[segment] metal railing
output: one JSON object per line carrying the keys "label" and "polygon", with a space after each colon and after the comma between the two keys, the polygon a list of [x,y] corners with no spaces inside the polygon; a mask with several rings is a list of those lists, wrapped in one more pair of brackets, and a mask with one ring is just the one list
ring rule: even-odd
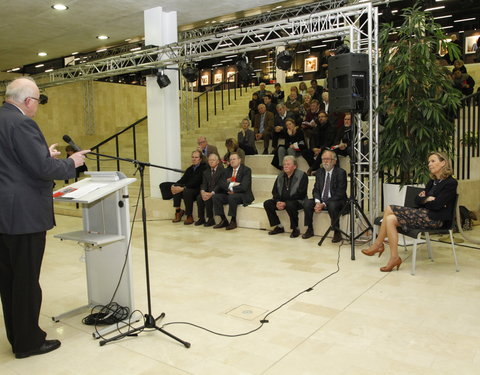
{"label": "metal railing", "polygon": [[[145,116],[127,127],[111,136],[94,146],[89,148],[92,152],[101,153],[101,147],[105,146],[112,141],[116,142],[115,143],[115,155],[111,156],[122,157],[128,158],[123,154],[121,156],[120,151],[119,138],[121,135],[128,136],[127,132],[131,130],[131,137],[133,144],[133,158],[132,155],[127,156],[130,158],[137,159],[137,144],[136,129],[137,125],[144,123],[148,116]],[[101,159],[101,157],[97,155],[96,158],[97,171],[101,171],[101,161],[105,161],[105,159]],[[117,171],[121,171],[120,165],[120,161],[116,159]]]}
{"label": "metal railing", "polygon": [[[211,117],[210,108],[213,105],[213,115],[216,116],[219,109],[224,110],[226,105],[231,105],[233,101],[237,101],[237,90],[239,96],[242,97],[248,90],[248,86],[239,85],[236,80],[233,82],[223,81],[208,88],[194,99],[197,111],[196,115],[197,119],[198,128],[201,128],[202,116],[202,103],[205,111],[205,121],[209,122]],[[217,97],[219,91],[220,93],[220,103],[217,103]],[[213,103],[210,103],[211,99],[213,96]],[[247,107],[245,111],[249,111]]]}

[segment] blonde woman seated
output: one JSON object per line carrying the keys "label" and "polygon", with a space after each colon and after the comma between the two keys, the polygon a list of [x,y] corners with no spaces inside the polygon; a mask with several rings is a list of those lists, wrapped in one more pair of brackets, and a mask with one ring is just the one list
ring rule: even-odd
{"label": "blonde woman seated", "polygon": [[437,152],[431,152],[428,157],[428,167],[430,171],[431,180],[427,184],[425,190],[420,193],[416,198],[416,203],[420,208],[414,208],[392,205],[388,206],[385,210],[379,233],[377,238],[371,247],[367,250],[361,250],[366,255],[371,256],[377,253],[381,256],[384,251],[384,239],[388,236],[390,249],[390,258],[386,266],[379,268],[383,272],[390,272],[397,266],[397,271],[403,260],[398,256],[398,236],[397,227],[413,229],[420,228],[432,228],[430,229],[442,228],[447,221],[452,220],[451,213],[456,196],[457,182],[452,176],[453,172],[449,159],[443,153]]}
{"label": "blonde woman seated", "polygon": [[303,131],[295,125],[295,121],[291,118],[287,118],[285,121],[286,129],[285,140],[285,144],[278,146],[271,164],[277,168],[281,170],[283,169],[283,160],[286,155],[290,155],[295,157],[295,158],[299,157],[306,148]]}
{"label": "blonde woman seated", "polygon": [[231,154],[234,153],[238,154],[239,158],[241,158],[241,164],[245,165],[245,153],[243,149],[239,147],[238,141],[233,138],[229,138],[225,140],[225,145],[227,149],[227,153],[225,154],[223,158],[223,162],[229,165],[229,159]]}

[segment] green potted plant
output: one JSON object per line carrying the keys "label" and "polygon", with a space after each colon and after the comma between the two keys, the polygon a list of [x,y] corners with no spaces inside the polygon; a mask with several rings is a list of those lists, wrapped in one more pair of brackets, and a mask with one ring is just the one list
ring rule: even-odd
{"label": "green potted plant", "polygon": [[441,44],[445,45],[452,56],[459,56],[459,50],[455,44],[446,42],[446,36],[440,26],[435,23],[430,13],[420,10],[419,5],[402,10],[403,24],[398,28],[390,23],[383,24],[380,29],[379,40],[381,49],[380,66],[380,86],[381,103],[378,109],[380,116],[384,118],[379,148],[379,171],[390,171],[387,181],[400,184],[402,187],[407,184],[421,184],[428,181],[427,154],[433,151],[444,151],[451,155],[454,129],[453,117],[460,105],[461,93],[453,87],[449,71],[439,63],[438,54]]}

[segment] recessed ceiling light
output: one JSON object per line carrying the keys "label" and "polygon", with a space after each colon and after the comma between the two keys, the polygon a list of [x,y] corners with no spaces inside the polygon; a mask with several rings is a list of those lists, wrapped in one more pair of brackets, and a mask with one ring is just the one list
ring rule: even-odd
{"label": "recessed ceiling light", "polygon": [[43,57],[48,55],[47,54],[46,52],[39,52],[38,55],[39,56]]}
{"label": "recessed ceiling light", "polygon": [[103,48],[95,51],[97,52],[95,53],[99,53],[102,52],[107,51],[107,48]]}
{"label": "recessed ceiling light", "polygon": [[102,40],[109,39],[109,36],[105,35],[99,35],[95,38]]}
{"label": "recessed ceiling light", "polygon": [[80,52],[74,52],[72,53],[70,54],[72,55],[76,55]]}
{"label": "recessed ceiling light", "polygon": [[46,70],[44,71],[46,72],[51,72],[55,69],[48,69]]}
{"label": "recessed ceiling light", "polygon": [[56,5],[52,5],[51,8],[52,8],[59,11],[63,11],[69,9],[68,6],[67,6],[63,4],[54,4]]}
{"label": "recessed ceiling light", "polygon": [[16,68],[12,68],[11,70],[12,72],[20,70],[20,68],[18,67]]}
{"label": "recessed ceiling light", "polygon": [[34,68],[39,68],[44,66],[44,64],[39,64],[34,66],[36,67]]}

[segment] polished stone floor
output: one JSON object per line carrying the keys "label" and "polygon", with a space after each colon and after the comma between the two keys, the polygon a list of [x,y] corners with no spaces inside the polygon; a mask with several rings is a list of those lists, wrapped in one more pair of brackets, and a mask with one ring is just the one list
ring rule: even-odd
{"label": "polished stone floor", "polygon": [[[160,324],[172,323],[164,329],[191,343],[189,350],[160,332],[145,332],[101,347],[92,336],[92,328],[81,324],[83,313],[54,324],[50,317],[86,303],[86,283],[83,250],[77,243],[60,241],[52,235],[81,228],[81,218],[57,216],[58,226],[49,233],[41,280],[44,293],[41,322],[49,337],[62,340],[61,348],[49,354],[20,360],[14,359],[4,334],[3,319],[0,324],[0,375],[149,374],[175,375],[186,374],[224,375],[251,374],[279,375],[284,374],[423,374],[479,374],[480,363],[480,250],[464,247],[457,248],[461,271],[455,272],[449,245],[434,243],[435,262],[428,261],[424,245],[419,250],[416,276],[410,275],[411,252],[401,252],[404,263],[398,272],[381,273],[378,268],[386,263],[388,257],[366,257],[357,249],[357,260],[350,260],[350,245],[335,246],[328,239],[321,248],[317,246],[318,237],[307,240],[289,238],[287,234],[268,236],[265,231],[246,229],[227,231],[172,223],[166,220],[148,222],[153,315],[167,314]],[[143,240],[141,222],[136,222],[133,234],[133,274],[136,305],[143,313],[147,312]],[[222,334],[218,335],[187,324],[176,324],[171,322],[188,322]],[[280,306],[260,329],[260,319]],[[313,286],[311,290],[283,304]],[[474,233],[480,240],[480,229]],[[338,258],[340,270],[336,274]]]}

